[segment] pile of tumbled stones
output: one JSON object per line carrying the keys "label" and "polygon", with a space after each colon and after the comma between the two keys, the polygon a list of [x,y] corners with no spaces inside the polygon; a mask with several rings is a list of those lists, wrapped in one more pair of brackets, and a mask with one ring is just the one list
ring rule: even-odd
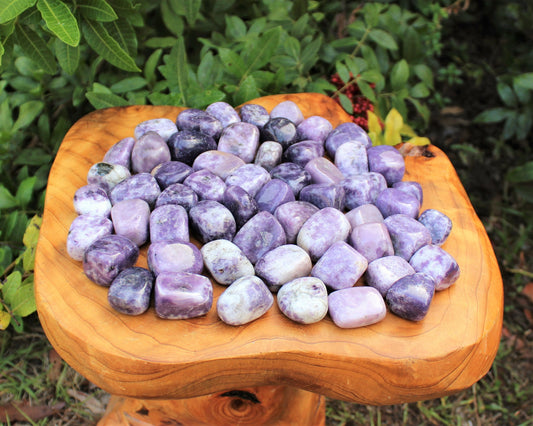
{"label": "pile of tumbled stones", "polygon": [[[83,262],[84,274],[95,283],[107,287],[110,306],[122,313],[136,316],[145,312],[153,301],[157,316],[169,319],[184,319],[205,315],[213,305],[213,281],[225,287],[215,306],[220,319],[229,325],[242,325],[261,317],[276,303],[283,314],[297,323],[308,324],[322,320],[328,313],[335,325],[344,328],[362,327],[382,320],[388,310],[405,319],[419,321],[425,317],[435,292],[450,287],[460,275],[455,259],[441,247],[453,227],[450,218],[434,208],[420,213],[423,195],[420,183],[404,180],[405,162],[398,150],[390,146],[373,146],[366,132],[354,123],[344,123],[334,128],[328,120],[319,116],[304,117],[296,103],[284,100],[269,112],[258,104],[243,105],[239,112],[225,102],[215,102],[204,110],[188,109],[181,112],[175,121],[161,117],[137,124],[133,136],[119,141],[108,150],[102,161],[90,167],[86,185],[76,191],[73,202],[78,216],[72,223],[67,239],[67,251],[72,258]],[[136,266],[140,247],[146,245],[148,269]],[[191,236],[202,244],[201,248],[191,242]]]}

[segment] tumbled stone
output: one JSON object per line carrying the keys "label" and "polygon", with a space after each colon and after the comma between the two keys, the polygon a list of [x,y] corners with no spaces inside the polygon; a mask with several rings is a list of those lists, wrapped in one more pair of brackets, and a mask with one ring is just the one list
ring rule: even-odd
{"label": "tumbled stone", "polygon": [[365,130],[363,128],[352,122],[345,122],[347,123],[342,123],[332,130],[324,142],[326,151],[331,158],[335,158],[337,148],[345,143],[353,142],[362,144],[366,149],[372,146],[372,142]]}
{"label": "tumbled stone", "polygon": [[226,186],[225,182],[218,176],[206,169],[202,169],[191,173],[183,182],[183,184],[191,188],[198,196],[198,200],[203,200],[222,201]]}
{"label": "tumbled stone", "polygon": [[344,176],[347,177],[369,172],[367,154],[365,146],[361,143],[350,142],[343,144],[337,148],[334,159],[334,163]]}
{"label": "tumbled stone", "polygon": [[259,211],[256,200],[248,194],[248,192],[239,186],[231,185],[233,186],[227,186],[223,197],[222,202],[230,211],[233,215],[235,219],[237,227],[238,228],[242,227],[245,223]]}
{"label": "tumbled stone", "polygon": [[304,119],[303,114],[298,105],[292,101],[288,100],[279,103],[271,109],[270,117],[274,118],[278,117],[282,117],[287,119],[291,121],[296,125],[300,124]]}
{"label": "tumbled stone", "polygon": [[279,179],[270,179],[257,193],[255,197],[259,211],[267,211],[273,214],[274,212],[279,206],[288,202],[295,201],[295,197],[291,187],[285,182]]}
{"label": "tumbled stone", "polygon": [[286,243],[286,238],[285,233],[281,225],[271,213],[265,211],[261,211],[251,218],[248,222],[244,224],[234,237],[233,241],[244,253],[249,260],[255,265],[258,259],[271,250]]}
{"label": "tumbled stone", "polygon": [[139,315],[145,312],[149,308],[154,279],[153,275],[149,270],[139,267],[133,267],[121,271],[113,281],[109,288],[107,298],[110,306],[118,312],[129,315]]}
{"label": "tumbled stone", "polygon": [[350,210],[365,204],[374,204],[378,196],[383,190],[387,188],[387,184],[385,178],[381,174],[373,172],[369,172],[358,175],[354,175],[341,181],[340,183],[345,191],[345,207]]}
{"label": "tumbled stone", "polygon": [[87,177],[87,183],[96,185],[101,187],[108,193],[118,184],[131,176],[129,169],[121,165],[102,162],[100,162],[95,164],[89,169]]}
{"label": "tumbled stone", "polygon": [[413,274],[416,272],[410,264],[404,259],[398,256],[386,256],[369,262],[365,275],[365,281],[367,285],[377,289],[384,298],[388,290],[396,281],[405,276]]}
{"label": "tumbled stone", "polygon": [[310,257],[303,249],[296,245],[292,244],[284,244],[264,254],[255,264],[255,271],[256,275],[263,279],[271,291],[276,292],[280,287],[293,279],[309,275],[312,268],[312,263]]}
{"label": "tumbled stone", "polygon": [[315,213],[304,223],[299,232],[297,238],[297,244],[308,252],[313,262],[316,262],[326,251],[332,244],[338,241],[346,241],[351,228],[349,223],[342,212],[331,207],[327,207]]}
{"label": "tumbled stone", "polygon": [[160,188],[155,178],[149,173],[140,173],[131,176],[117,184],[110,192],[110,200],[113,205],[121,201],[129,199],[141,199],[147,202],[151,206],[153,206],[161,192]]}
{"label": "tumbled stone", "polygon": [[150,173],[154,167],[160,164],[171,160],[170,150],[165,140],[158,134],[154,132],[148,132],[141,136],[135,143],[132,149],[131,158],[131,168],[134,173]]}
{"label": "tumbled stone", "polygon": [[220,239],[211,241],[202,246],[201,251],[203,258],[204,264],[207,269],[215,281],[223,285],[229,285],[241,277],[254,275],[254,267],[241,250],[241,249],[232,242],[224,239]]}
{"label": "tumbled stone", "polygon": [[435,290],[440,291],[449,287],[456,282],[460,275],[460,269],[455,259],[447,252],[437,245],[430,244],[421,248],[414,253],[409,262],[416,272],[425,273],[433,278],[435,282]]}
{"label": "tumbled stone", "polygon": [[209,135],[196,130],[183,130],[171,136],[167,143],[173,160],[179,161],[191,166],[192,166],[197,157],[204,152],[217,149],[217,145],[215,139]]}
{"label": "tumbled stone", "polygon": [[246,163],[243,160],[237,156],[233,154],[216,150],[209,150],[198,155],[193,163],[192,167],[195,172],[202,169],[206,169],[218,176],[223,180],[224,180],[234,171]]}
{"label": "tumbled stone", "polygon": [[224,128],[234,123],[242,121],[240,117],[236,110],[227,102],[220,101],[212,103],[206,107],[205,111],[210,114],[214,117],[219,120]]}
{"label": "tumbled stone", "polygon": [[383,222],[371,222],[355,226],[352,230],[349,240],[351,245],[370,262],[381,257],[394,255],[394,250],[390,236],[387,228]]}
{"label": "tumbled stone", "polygon": [[327,207],[332,207],[342,211],[344,207],[345,192],[341,185],[326,183],[319,183],[317,184],[312,184],[305,187],[300,191],[299,200],[308,202],[316,206],[320,209]]}
{"label": "tumbled stone", "polygon": [[307,220],[310,217],[320,209],[313,204],[303,201],[293,201],[279,206],[275,211],[274,215],[284,229],[286,235],[287,243],[291,244],[295,243],[298,234],[302,226]]}
{"label": "tumbled stone", "polygon": [[382,214],[384,218],[396,214],[404,214],[416,219],[418,217],[420,204],[418,200],[415,196],[395,188],[386,188],[378,195],[375,201],[375,204]]}
{"label": "tumbled stone", "polygon": [[254,275],[239,278],[228,287],[224,291],[219,297],[217,301],[217,313],[220,319],[226,324],[236,326],[249,323],[261,317],[270,309],[274,302],[274,297],[262,280]]}
{"label": "tumbled stone", "polygon": [[162,241],[176,241],[189,242],[189,224],[187,211],[183,206],[176,204],[166,204],[155,208],[152,212],[149,219],[150,240],[152,243]]}
{"label": "tumbled stone", "polygon": [[355,328],[370,325],[378,322],[384,319],[386,315],[386,306],[383,298],[377,290],[371,287],[362,286],[364,287],[354,287],[338,290],[330,293],[328,297],[329,313],[334,323],[341,328]]}
{"label": "tumbled stone", "polygon": [[208,313],[213,303],[213,289],[210,280],[204,276],[191,273],[163,273],[157,276],[155,283],[155,311],[158,316],[165,319],[186,319],[199,317]]}
{"label": "tumbled stone", "polygon": [[190,187],[184,184],[178,183],[170,185],[163,190],[158,197],[155,204],[155,208],[172,204],[182,206],[187,211],[199,202],[199,198],[196,192]]}
{"label": "tumbled stone", "polygon": [[256,125],[260,130],[270,119],[270,115],[266,109],[262,106],[257,104],[246,104],[241,107],[240,111],[241,121],[249,123]]}
{"label": "tumbled stone", "polygon": [[323,143],[319,141],[309,140],[305,140],[293,144],[286,149],[284,155],[287,161],[292,162],[299,165],[299,166],[304,167],[311,160],[318,157],[322,157],[324,154],[324,150]]}
{"label": "tumbled stone", "polygon": [[156,275],[166,272],[172,273],[185,272],[196,274],[201,274],[203,267],[203,259],[200,250],[193,244],[188,242],[174,241],[160,241],[152,243],[148,248],[147,255],[148,268]]}
{"label": "tumbled stone", "polygon": [[162,190],[173,184],[181,183],[192,173],[193,169],[188,165],[184,163],[177,161],[167,161],[169,162],[164,162],[156,166],[150,173],[154,176]]}
{"label": "tumbled stone", "polygon": [[261,167],[254,164],[245,164],[232,172],[226,179],[226,186],[234,185],[239,186],[248,192],[250,196],[255,197],[257,193],[265,183],[266,184],[271,178],[270,173]]}
{"label": "tumbled stone", "polygon": [[345,177],[337,167],[329,160],[324,157],[318,157],[311,160],[306,164],[304,168],[310,175],[313,183],[326,183],[337,184],[341,182]]}
{"label": "tumbled stone", "polygon": [[148,120],[142,122],[137,125],[134,130],[134,137],[137,139],[141,138],[144,135],[149,132],[154,132],[158,134],[162,137],[165,142],[170,138],[170,136],[178,131],[177,127],[174,121],[167,118],[156,118]]}
{"label": "tumbled stone", "polygon": [[298,195],[301,189],[311,183],[312,179],[310,174],[303,168],[294,163],[286,162],[279,165],[270,170],[270,174],[273,179],[275,178],[280,179],[284,181],[291,187],[293,191],[295,196],[299,196]]}
{"label": "tumbled stone", "polygon": [[259,145],[254,162],[254,164],[260,166],[269,171],[278,165],[281,161],[283,153],[283,149],[282,145],[277,142],[271,141],[265,141]]}
{"label": "tumbled stone", "polygon": [[280,288],[277,294],[277,303],[282,313],[290,319],[298,323],[305,324],[310,324],[315,323],[323,319],[326,315],[328,311],[328,296],[326,287],[320,279],[313,277],[297,278],[287,283]]}
{"label": "tumbled stone", "polygon": [[111,211],[111,217],[116,235],[124,236],[134,242],[137,246],[141,246],[149,240],[149,229],[150,207],[146,201],[139,199],[127,199],[114,204]]}
{"label": "tumbled stone", "polygon": [[112,234],[113,230],[113,225],[110,219],[106,217],[97,215],[84,214],[75,218],[70,225],[66,243],[67,252],[72,259],[79,261],[81,261],[86,250],[94,241],[104,236]]}
{"label": "tumbled stone", "polygon": [[429,309],[435,290],[435,283],[432,277],[423,273],[417,273],[403,277],[395,282],[386,293],[385,299],[390,311],[402,318],[413,321],[420,321],[425,317]]}
{"label": "tumbled stone", "polygon": [[288,119],[281,117],[271,118],[261,129],[261,141],[275,141],[280,143],[284,149],[288,148],[292,144],[298,141],[297,129],[294,123]]}
{"label": "tumbled stone", "polygon": [[177,115],[176,124],[179,130],[191,130],[200,132],[217,140],[223,128],[222,123],[217,119],[207,112],[203,110],[191,108],[184,110]]}
{"label": "tumbled stone", "polygon": [[218,141],[218,149],[219,151],[233,154],[242,159],[246,163],[250,163],[254,160],[259,144],[259,129],[253,124],[242,122],[238,122],[230,125],[223,130]]}
{"label": "tumbled stone", "polygon": [[78,215],[82,215],[86,214],[107,217],[110,215],[111,205],[107,192],[100,186],[92,184],[93,185],[86,185],[79,188],[75,193],[73,199],[73,205],[75,210]]}
{"label": "tumbled stone", "polygon": [[389,145],[381,145],[379,146],[375,146],[368,148],[367,152],[369,168],[370,171],[380,173],[384,176],[389,186],[396,182],[401,181],[405,172],[405,162],[401,153],[395,148]]}
{"label": "tumbled stone", "polygon": [[85,274],[89,279],[97,284],[108,287],[121,271],[135,265],[139,255],[139,249],[137,245],[127,238],[116,234],[110,234],[102,237],[96,240],[86,249],[83,259],[83,270]]}
{"label": "tumbled stone", "polygon": [[106,163],[121,165],[129,170],[131,167],[131,155],[132,149],[135,143],[135,139],[132,137],[127,137],[117,142],[112,146],[110,147],[104,156],[102,161]]}
{"label": "tumbled stone", "polygon": [[413,181],[400,181],[394,183],[391,187],[412,195],[418,199],[420,206],[422,205],[423,201],[423,190],[419,182]]}
{"label": "tumbled stone", "polygon": [[331,245],[316,263],[311,272],[311,275],[320,279],[332,290],[337,290],[354,286],[366,270],[368,263],[367,259],[350,245],[343,241],[337,241]]}
{"label": "tumbled stone", "polygon": [[311,116],[305,119],[299,124],[297,126],[297,130],[298,136],[300,140],[313,140],[317,141],[324,142],[329,134],[333,129],[331,122],[324,117],[315,115],[316,116]]}
{"label": "tumbled stone", "polygon": [[232,240],[236,231],[236,222],[230,210],[222,204],[216,201],[210,200],[205,200],[199,202],[189,210],[189,217],[192,229],[193,229],[201,242],[206,243],[213,240],[223,239]]}
{"label": "tumbled stone", "polygon": [[401,214],[396,214],[386,217],[384,222],[388,230],[394,247],[395,255],[402,257],[408,261],[417,250],[427,244],[431,244],[431,235],[428,229],[421,223],[409,216]]}
{"label": "tumbled stone", "polygon": [[383,222],[384,219],[383,216],[377,207],[373,204],[363,204],[348,211],[345,215],[349,221],[351,225],[352,229],[356,226],[366,223],[379,222]]}
{"label": "tumbled stone", "polygon": [[447,215],[435,209],[428,209],[421,213],[418,219],[421,223],[429,229],[433,245],[442,246],[447,239],[452,229],[452,221]]}

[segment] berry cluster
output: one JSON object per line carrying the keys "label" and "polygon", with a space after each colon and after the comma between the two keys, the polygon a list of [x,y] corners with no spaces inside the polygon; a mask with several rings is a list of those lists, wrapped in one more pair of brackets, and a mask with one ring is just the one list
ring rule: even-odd
{"label": "berry cluster", "polygon": [[[352,117],[352,121],[367,131],[368,131],[368,124],[367,111],[374,111],[374,107],[370,100],[364,96],[362,94],[358,86],[355,82],[347,85],[340,77],[337,72],[331,77],[330,81],[349,98],[352,103],[354,111]],[[338,96],[335,100],[339,101]]]}

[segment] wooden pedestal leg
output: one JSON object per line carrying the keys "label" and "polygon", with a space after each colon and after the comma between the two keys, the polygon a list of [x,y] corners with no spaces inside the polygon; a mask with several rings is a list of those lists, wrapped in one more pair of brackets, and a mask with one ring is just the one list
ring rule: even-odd
{"label": "wooden pedestal leg", "polygon": [[287,386],[263,386],[222,392],[194,398],[178,400],[142,400],[112,396],[104,416],[97,426],[146,426],[150,425],[221,426],[249,425],[258,426],[266,425],[285,426],[295,425],[300,426],[325,426],[325,397],[314,393]]}

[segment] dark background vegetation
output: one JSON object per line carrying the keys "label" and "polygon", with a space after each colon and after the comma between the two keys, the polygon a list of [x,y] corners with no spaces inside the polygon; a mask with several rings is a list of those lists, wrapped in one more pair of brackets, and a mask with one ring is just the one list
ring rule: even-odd
{"label": "dark background vegetation", "polygon": [[[44,336],[37,319],[33,297],[33,261],[48,172],[63,136],[75,120],[96,108],[133,104],[171,104],[202,108],[214,101],[224,100],[234,105],[267,94],[309,91],[325,93],[337,99],[351,113],[364,96],[382,119],[394,107],[420,136],[427,136],[450,157],[493,244],[503,276],[505,296],[504,326],[499,352],[492,368],[480,382],[458,394],[434,400],[386,407],[369,407],[329,400],[326,419],[330,425],[382,424],[532,424],[533,292],[532,230],[533,182],[532,130],[533,110],[533,5],[529,0],[446,1],[409,0],[362,2],[336,1],[329,2],[266,0],[251,2],[202,0],[147,2],[127,0],[64,1],[34,1],[12,0],[0,8],[0,250],[0,340],[0,415],[31,424],[93,424],[102,414],[108,396],[63,364]],[[339,89],[330,80],[335,73],[347,84]],[[58,21],[50,11],[60,12]]]}

